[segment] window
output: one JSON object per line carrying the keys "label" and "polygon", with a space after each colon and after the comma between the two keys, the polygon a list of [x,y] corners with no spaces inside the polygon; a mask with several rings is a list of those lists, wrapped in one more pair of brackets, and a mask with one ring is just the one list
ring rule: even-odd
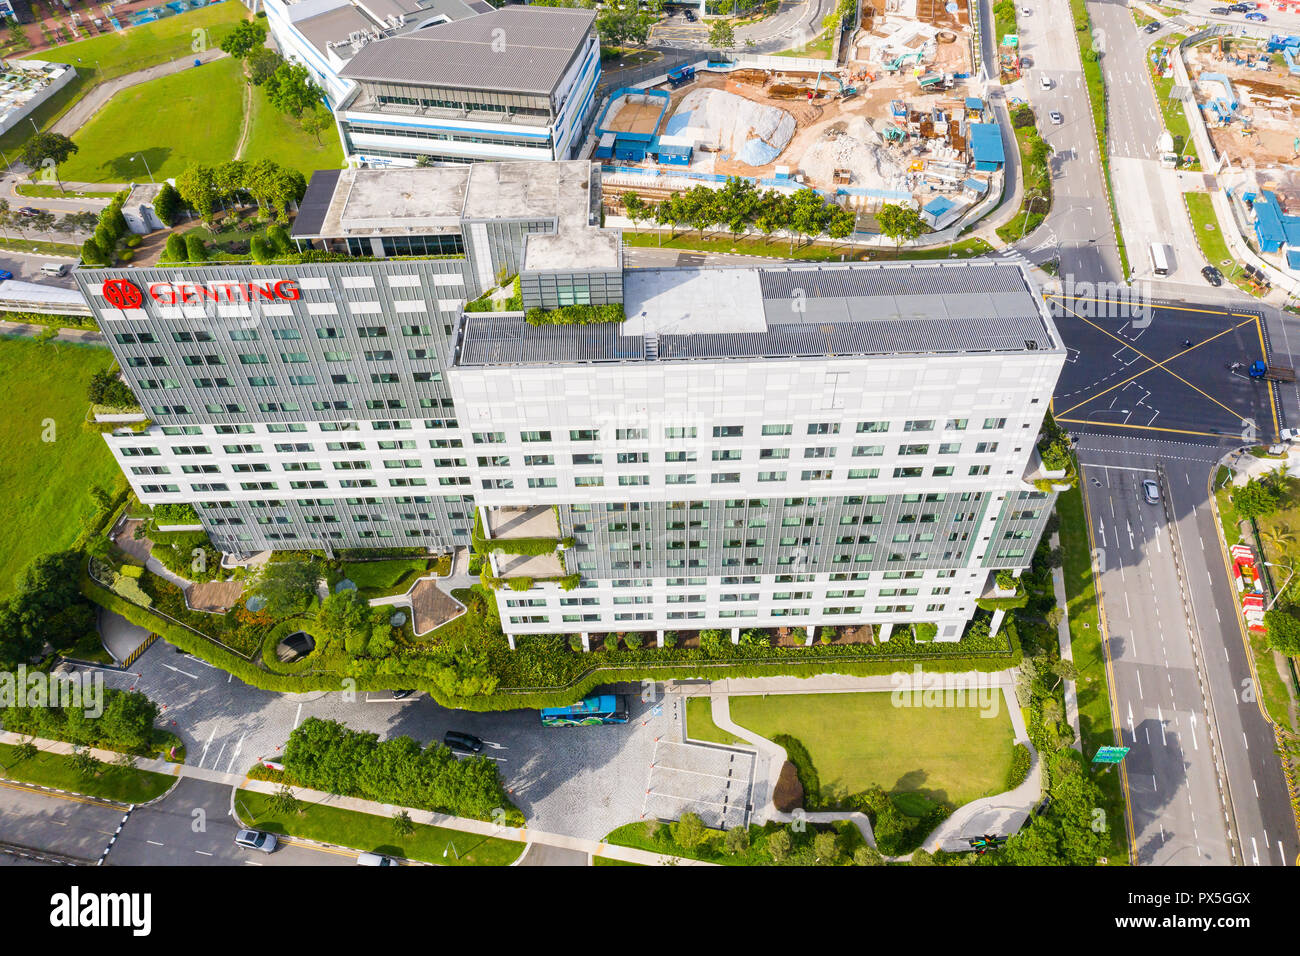
{"label": "window", "polygon": [[976,454],[995,453],[998,448],[998,442],[978,442],[974,450]]}
{"label": "window", "polygon": [[627,429],[616,429],[616,439],[620,441],[627,440],[646,440],[648,432],[645,429],[633,428]]}
{"label": "window", "polygon": [[304,364],[310,360],[306,352],[281,352],[280,355],[282,362],[293,364]]}
{"label": "window", "polygon": [[923,476],[923,468],[919,467],[898,467],[894,469],[893,477],[898,478],[918,478]]}
{"label": "window", "polygon": [[599,440],[599,431],[596,429],[570,429],[569,436],[571,441],[595,441]]}
{"label": "window", "polygon": [[822,435],[839,434],[840,430],[840,423],[812,423],[807,426],[807,435]]}
{"label": "window", "polygon": [[728,483],[740,483],[740,473],[716,473],[711,476],[711,482],[715,484]]}
{"label": "window", "polygon": [[764,425],[761,432],[763,436],[783,436],[792,434],[792,425],[786,424],[778,425]]}
{"label": "window", "polygon": [[990,474],[990,466],[986,465],[975,465],[970,467],[967,475],[974,476],[984,476]]}
{"label": "window", "polygon": [[477,433],[472,433],[472,439],[475,444],[490,444],[505,443],[505,436],[503,432],[497,432]]}
{"label": "window", "polygon": [[273,339],[278,340],[301,340],[301,333],[295,329],[275,329],[271,331]]}
{"label": "window", "polygon": [[262,364],[267,364],[269,360],[265,354],[252,354],[240,353],[238,357],[241,364],[245,365]]}
{"label": "window", "polygon": [[617,454],[617,462],[620,464],[644,464],[649,462],[649,452],[621,452]]}
{"label": "window", "polygon": [[951,419],[948,419],[945,424],[945,430],[966,430],[968,423],[968,419],[962,418],[955,418]]}
{"label": "window", "polygon": [[714,426],[712,430],[713,437],[718,438],[734,438],[743,437],[743,426]]}
{"label": "window", "polygon": [[603,459],[601,454],[574,454],[572,457],[572,462],[575,466],[584,465],[597,465],[602,464]]}
{"label": "window", "polygon": [[954,470],[953,466],[937,466],[932,469],[932,477],[950,477],[954,474]]}
{"label": "window", "polygon": [[665,439],[676,439],[693,438],[697,437],[697,429],[693,426],[688,427],[671,427],[665,428]]}
{"label": "window", "polygon": [[953,443],[941,443],[938,447],[938,454],[944,455],[951,454],[956,454],[960,452],[961,447],[960,443],[955,442]]}
{"label": "window", "polygon": [[899,455],[904,456],[924,455],[929,453],[929,444],[907,444],[899,446]]}
{"label": "window", "polygon": [[829,480],[832,476],[832,470],[806,470],[801,473],[801,479],[805,481],[818,480]]}
{"label": "window", "polygon": [[806,459],[821,458],[834,458],[836,450],[833,446],[817,446],[805,448],[803,457]]}
{"label": "window", "polygon": [[524,465],[527,467],[550,466],[555,464],[554,455],[524,455]]}
{"label": "window", "polygon": [[879,469],[875,468],[870,468],[866,469],[850,469],[848,475],[849,479],[874,479],[879,477]]}
{"label": "window", "polygon": [[579,476],[574,479],[575,487],[604,487],[604,479],[600,476]]}
{"label": "window", "polygon": [[762,471],[758,473],[758,479],[760,482],[781,481],[785,481],[787,477],[787,472],[783,471]]}
{"label": "window", "polygon": [[552,438],[550,431],[522,431],[521,436],[521,442],[550,442]]}
{"label": "window", "polygon": [[857,433],[874,433],[885,432],[889,430],[889,423],[884,421],[869,421],[858,423],[856,429]]}
{"label": "window", "polygon": [[1006,427],[1007,419],[1005,418],[985,418],[983,426],[984,429],[1002,429]]}
{"label": "window", "polygon": [[853,457],[867,457],[880,456],[884,454],[884,445],[860,445],[854,447],[852,453]]}
{"label": "window", "polygon": [[712,461],[740,461],[742,456],[741,450],[731,450],[714,450],[712,453]]}
{"label": "window", "polygon": [[557,484],[556,478],[528,478],[527,483],[529,488],[555,488]]}
{"label": "window", "polygon": [[642,475],[638,476],[633,476],[623,475],[618,477],[618,482],[620,486],[639,486],[650,484],[649,476]]}
{"label": "window", "polygon": [[694,462],[698,459],[696,451],[680,451],[676,452],[665,452],[665,462],[670,463],[677,463]]}
{"label": "window", "polygon": [[935,424],[934,420],[908,420],[905,424],[904,431],[908,432],[933,430]]}

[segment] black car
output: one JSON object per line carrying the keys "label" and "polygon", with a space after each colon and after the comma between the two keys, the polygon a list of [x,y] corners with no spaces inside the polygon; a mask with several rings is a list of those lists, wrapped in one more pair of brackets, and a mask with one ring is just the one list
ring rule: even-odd
{"label": "black car", "polygon": [[1201,270],[1201,274],[1206,281],[1211,285],[1215,287],[1221,286],[1223,282],[1223,276],[1219,269],[1211,265],[1207,265]]}
{"label": "black car", "polygon": [[697,18],[696,14],[692,10],[686,9],[683,15],[688,22],[696,22]]}
{"label": "black car", "polygon": [[1150,34],[1159,30],[1161,25],[1158,21],[1154,21],[1144,27],[1144,33]]}
{"label": "black car", "polygon": [[1227,7],[1214,7],[1209,10],[1210,15],[1216,15],[1221,16],[1230,14],[1232,11]]}
{"label": "black car", "polygon": [[402,690],[392,690],[392,700],[402,700],[416,692],[412,689],[404,689]]}
{"label": "black car", "polygon": [[1227,7],[1229,12],[1243,12],[1241,13],[1252,11],[1255,9],[1255,5],[1246,3],[1233,3]]}
{"label": "black car", "polygon": [[475,754],[481,753],[484,748],[484,742],[479,738],[471,734],[455,731],[448,731],[444,736],[443,744],[454,751]]}

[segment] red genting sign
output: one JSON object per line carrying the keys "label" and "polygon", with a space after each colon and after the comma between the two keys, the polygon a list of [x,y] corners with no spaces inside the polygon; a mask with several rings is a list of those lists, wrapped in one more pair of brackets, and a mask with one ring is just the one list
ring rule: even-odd
{"label": "red genting sign", "polygon": [[[295,301],[301,299],[301,291],[296,280],[285,279],[248,282],[214,282],[202,283],[160,282],[150,283],[147,288],[150,298],[160,305],[183,305],[200,304],[208,301],[220,303],[250,303],[260,301]],[[143,296],[139,287],[128,279],[107,280],[103,286],[103,295],[109,303],[119,309],[140,309],[143,303]]]}

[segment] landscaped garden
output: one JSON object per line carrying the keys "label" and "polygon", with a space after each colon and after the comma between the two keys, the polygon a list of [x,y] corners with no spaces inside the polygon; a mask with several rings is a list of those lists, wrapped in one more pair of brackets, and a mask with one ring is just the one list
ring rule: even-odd
{"label": "landscaped garden", "polygon": [[79,793],[89,796],[137,805],[155,799],[167,791],[176,781],[176,777],[113,764],[91,767],[72,756],[41,751],[34,754],[18,745],[0,744],[0,775],[8,779]]}
{"label": "landscaped garden", "polygon": [[0,380],[8,383],[5,415],[0,422],[0,482],[12,505],[0,527],[0,599],[12,592],[16,574],[39,554],[71,545],[104,504],[91,493],[96,487],[112,492],[123,483],[121,472],[99,433],[84,428],[87,385],[93,373],[109,368],[114,360],[107,349],[62,343],[0,338]]}

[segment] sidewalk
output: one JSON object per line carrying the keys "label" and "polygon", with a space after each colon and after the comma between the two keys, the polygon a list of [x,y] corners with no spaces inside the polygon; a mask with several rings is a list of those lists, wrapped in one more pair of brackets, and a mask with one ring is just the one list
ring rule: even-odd
{"label": "sidewalk", "polygon": [[[705,862],[612,845],[596,841],[522,828],[499,827],[489,822],[385,804],[294,787],[294,795],[302,801],[391,818],[400,810],[406,809],[413,822],[524,843],[560,847],[627,862],[651,865],[714,866]],[[265,781],[252,780],[240,774],[228,773],[154,759],[137,759],[133,765],[138,769],[180,778],[192,778],[266,794],[275,793],[281,785]],[[69,755],[75,750],[71,743],[27,737],[9,732],[0,732],[0,743],[16,745],[30,738],[44,752]],[[92,755],[107,764],[121,757],[115,752],[91,748]]]}
{"label": "sidewalk", "polygon": [[[80,329],[61,329],[55,337],[57,341],[100,346],[105,345],[102,333],[97,331]],[[0,320],[0,334],[34,337],[45,330],[48,326],[33,324],[12,322]]]}
{"label": "sidewalk", "polygon": [[[1062,616],[1058,624],[1058,635],[1060,656],[1063,661],[1072,661],[1072,649],[1064,584],[1063,569],[1058,567],[1052,570],[1053,588],[1057,605],[1062,611]],[[1075,733],[1074,749],[1082,753],[1081,727],[1079,718],[1077,688],[1076,682],[1066,679],[1064,686],[1065,715]],[[1060,548],[1059,535],[1053,534],[1050,543],[1053,548]]]}

